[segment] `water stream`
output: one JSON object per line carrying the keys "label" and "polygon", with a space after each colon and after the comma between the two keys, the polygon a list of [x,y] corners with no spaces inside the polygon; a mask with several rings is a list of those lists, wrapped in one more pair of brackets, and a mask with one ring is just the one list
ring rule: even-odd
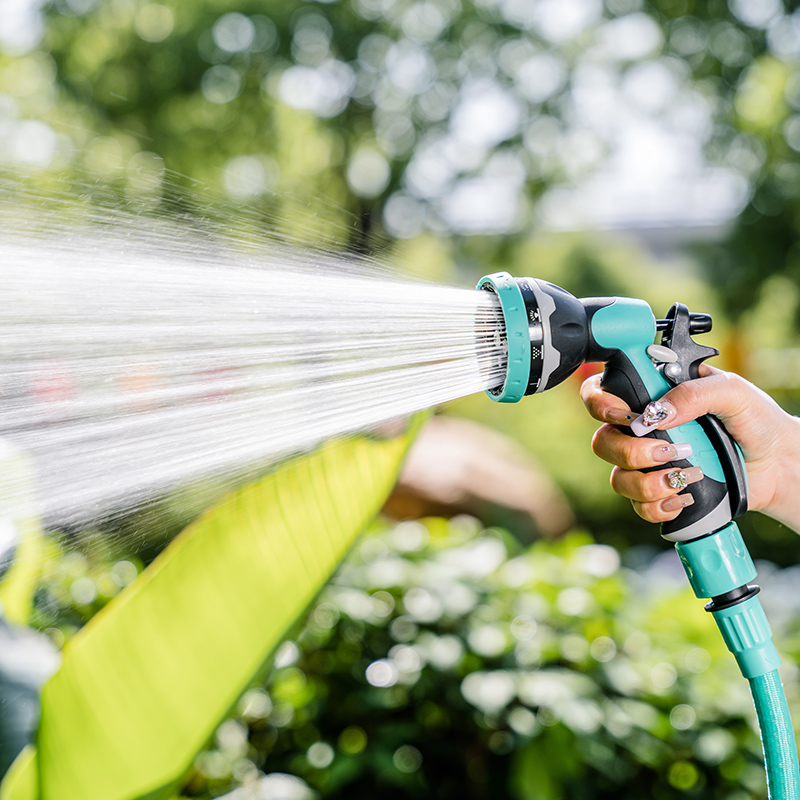
{"label": "water stream", "polygon": [[40,511],[50,525],[82,524],[115,509],[136,508],[172,487],[207,476],[217,481],[264,466],[286,454],[301,451],[329,438],[372,427],[501,383],[495,338],[480,335],[498,330],[499,311],[489,293],[398,279],[383,265],[265,240],[245,248],[186,226],[119,212],[95,213],[75,225],[56,209],[21,216],[11,203],[0,204],[0,441],[11,442],[33,457]]}

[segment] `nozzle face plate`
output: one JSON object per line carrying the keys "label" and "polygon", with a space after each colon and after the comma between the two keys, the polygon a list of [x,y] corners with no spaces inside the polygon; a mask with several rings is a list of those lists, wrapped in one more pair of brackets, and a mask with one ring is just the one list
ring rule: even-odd
{"label": "nozzle face plate", "polygon": [[507,351],[508,357],[505,380],[502,386],[496,389],[486,390],[489,397],[498,402],[518,402],[525,394],[528,388],[531,366],[531,348],[528,327],[528,319],[525,301],[516,280],[507,272],[500,272],[482,277],[475,288],[479,290],[493,291],[500,301],[506,328]]}

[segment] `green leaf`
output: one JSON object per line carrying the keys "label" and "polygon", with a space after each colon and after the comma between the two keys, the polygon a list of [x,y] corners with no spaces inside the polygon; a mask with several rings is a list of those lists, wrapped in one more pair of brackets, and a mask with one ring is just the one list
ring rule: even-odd
{"label": "green leaf", "polygon": [[[273,473],[227,498],[188,527],[134,583],[95,617],[67,646],[62,667],[44,688],[37,748],[40,800],[154,800],[171,796],[194,758],[229,709],[263,667],[275,647],[318,592],[354,542],[355,537],[378,512],[392,486],[407,447],[418,427],[418,422],[396,439],[357,438],[326,445],[311,455],[289,461]],[[17,787],[31,785],[28,765],[14,791],[3,783],[2,800],[32,800],[36,796]]]}
{"label": "green leaf", "polygon": [[0,612],[9,621],[18,625],[26,625],[29,620],[35,587],[40,574],[43,557],[43,545],[39,518],[36,510],[33,468],[29,459],[24,452],[6,440],[0,440],[0,524],[12,526],[15,543],[13,562],[0,580]]}
{"label": "green leaf", "polygon": [[39,797],[37,764],[35,747],[28,745],[19,755],[4,778],[1,788],[3,800],[31,800]]}

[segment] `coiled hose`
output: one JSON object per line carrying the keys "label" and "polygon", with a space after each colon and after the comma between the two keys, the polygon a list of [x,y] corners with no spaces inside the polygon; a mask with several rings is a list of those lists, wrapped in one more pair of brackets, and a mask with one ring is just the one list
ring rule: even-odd
{"label": "coiled hose", "polygon": [[768,796],[770,800],[800,800],[800,777],[796,742],[783,686],[777,669],[763,675],[749,679],[762,739],[767,780]]}

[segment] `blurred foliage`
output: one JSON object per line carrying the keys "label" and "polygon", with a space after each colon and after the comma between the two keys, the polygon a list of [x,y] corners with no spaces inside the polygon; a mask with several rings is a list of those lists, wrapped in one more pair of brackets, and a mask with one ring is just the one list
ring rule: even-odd
{"label": "blurred foliage", "polygon": [[[43,44],[26,53],[0,53],[0,162],[28,165],[44,190],[71,174],[83,196],[102,205],[114,200],[140,213],[210,215],[248,231],[278,230],[297,241],[370,253],[392,249],[394,263],[430,279],[465,284],[493,268],[544,277],[580,294],[642,295],[660,315],[675,299],[716,315],[712,343],[723,349],[723,365],[755,378],[797,413],[800,368],[782,348],[796,343],[800,311],[800,155],[800,13],[796,0],[461,0],[281,0],[55,0],[47,5]],[[639,575],[616,567],[614,552],[582,535],[522,552],[511,536],[435,519],[420,527],[379,528],[365,540],[312,611],[307,626],[283,649],[273,676],[247,693],[188,777],[186,797],[212,797],[259,779],[260,769],[294,775],[280,790],[290,799],[351,794],[403,796],[550,798],[660,797],[745,798],[763,795],[763,775],[747,689],[696,599],[660,579],[663,558]],[[620,237],[539,234],[542,198],[551,189],[575,187],[615,155],[609,130],[577,114],[577,98],[601,98],[607,86],[620,88],[661,124],[700,138],[709,162],[742,177],[743,211],[719,240],[696,247],[708,284],[699,281],[697,260],[649,255]],[[654,535],[607,486],[607,467],[587,454],[594,425],[581,407],[575,382],[519,406],[500,407],[479,396],[458,403],[455,411],[493,423],[530,447],[565,488],[583,521],[601,540],[625,547]],[[152,557],[176,523],[152,509],[141,518],[109,522],[138,536],[137,556],[112,554],[92,531],[77,552],[71,535],[49,563],[38,595],[35,623],[61,645]],[[742,524],[755,553],[785,563],[794,560],[794,534],[756,514]],[[797,622],[783,619],[781,651],[800,655]],[[206,197],[213,213],[189,198]]]}
{"label": "blurred foliage", "polygon": [[[264,770],[272,775],[268,787],[289,800],[311,800],[313,791],[324,797],[414,797],[552,800],[559,798],[671,798],[682,792],[691,797],[745,800],[765,795],[760,746],[748,690],[711,619],[690,592],[674,554],[633,570],[621,567],[617,551],[578,531],[556,543],[539,542],[525,550],[503,530],[483,530],[477,520],[462,518],[373,526],[311,609],[306,622],[278,652],[273,672],[246,692],[188,774],[181,797],[211,798],[242,786],[255,788]],[[49,572],[40,599],[40,620],[86,618],[106,602],[104,593],[88,604],[83,585],[116,586],[136,569],[129,561],[99,560]],[[764,596],[782,653],[800,655],[795,569],[771,575],[781,615],[771,608],[769,588]],[[798,668],[786,663],[783,677],[791,688]],[[796,714],[800,702],[795,689],[789,697]]]}
{"label": "blurred foliage", "polygon": [[460,241],[455,255],[502,261],[512,233],[525,236],[537,214],[537,201],[547,190],[577,185],[614,154],[614,121],[586,112],[587,93],[601,98],[618,89],[666,129],[688,132],[704,143],[709,162],[742,177],[749,187],[749,202],[727,238],[704,249],[703,262],[728,311],[740,316],[772,274],[800,279],[796,223],[800,193],[800,43],[800,12],[796,0],[579,0],[527,3],[510,0],[350,0],[339,2],[256,0],[141,1],[53,0],[47,4],[43,44],[28,54],[0,56],[1,113],[18,127],[7,143],[19,162],[88,174],[145,204],[159,201],[165,173],[174,181],[225,192],[236,201],[248,203],[257,219],[277,221],[292,235],[313,242],[324,240],[363,249],[379,246],[384,237],[491,232],[506,236]]}
{"label": "blurred foliage", "polygon": [[[356,538],[378,512],[392,488],[405,453],[425,416],[419,415],[389,435],[371,434],[325,443],[311,453],[288,460],[220,500],[185,529],[141,576],[132,561],[118,561],[108,574],[92,569],[92,563],[73,552],[58,558],[50,597],[63,608],[66,595],[57,583],[69,580],[69,596],[81,603],[77,613],[93,617],[71,639],[61,667],[42,689],[41,714],[34,745],[0,786],[3,798],[78,800],[147,797],[151,800],[172,797],[180,778],[233,701],[256,676],[343,559]],[[79,728],[64,723],[72,719],[78,708],[82,720]],[[120,587],[130,584],[123,596],[105,606]],[[88,542],[95,563],[104,551]],[[63,621],[71,628],[80,618],[72,614]],[[36,777],[40,789],[25,788]],[[176,668],[177,660],[191,665],[190,669]],[[181,708],[180,713],[164,713],[168,708]],[[101,605],[105,613],[91,615]]]}

